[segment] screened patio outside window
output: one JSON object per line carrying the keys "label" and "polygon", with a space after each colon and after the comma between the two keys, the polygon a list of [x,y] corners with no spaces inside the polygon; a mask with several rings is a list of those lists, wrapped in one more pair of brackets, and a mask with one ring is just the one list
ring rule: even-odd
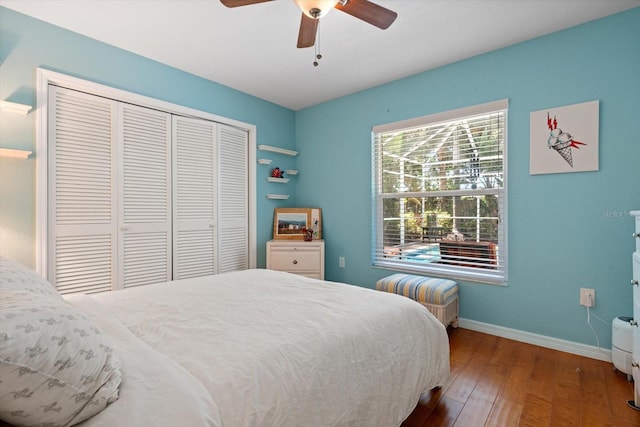
{"label": "screened patio outside window", "polygon": [[494,102],[400,122],[373,127],[373,188],[374,204],[372,261],[374,265],[386,268],[491,283],[506,283],[506,124],[508,100]]}

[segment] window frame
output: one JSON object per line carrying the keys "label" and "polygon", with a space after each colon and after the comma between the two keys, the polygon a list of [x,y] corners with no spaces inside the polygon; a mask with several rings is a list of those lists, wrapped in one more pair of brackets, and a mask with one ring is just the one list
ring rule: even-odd
{"label": "window frame", "polygon": [[[395,122],[374,126],[372,132],[372,229],[371,262],[374,267],[419,274],[437,276],[496,285],[508,285],[508,250],[507,246],[508,218],[507,214],[508,140],[508,98],[495,101]],[[383,161],[382,151],[376,135],[424,127],[450,121],[457,121],[468,117],[499,112],[504,113],[503,129],[502,164],[503,183],[502,188],[492,188],[469,190],[456,190],[434,191],[427,197],[445,196],[452,197],[463,195],[479,195],[496,194],[499,199],[498,207],[499,211],[498,242],[499,253],[497,261],[499,268],[491,269],[432,263],[419,263],[384,257],[384,199],[397,199],[415,197],[425,197],[426,192],[408,192],[382,193]]]}

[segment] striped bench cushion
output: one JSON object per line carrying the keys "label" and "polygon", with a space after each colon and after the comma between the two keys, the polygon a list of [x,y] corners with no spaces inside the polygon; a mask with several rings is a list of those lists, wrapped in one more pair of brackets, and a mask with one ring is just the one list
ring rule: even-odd
{"label": "striped bench cushion", "polygon": [[418,302],[432,304],[445,305],[457,296],[458,290],[458,284],[453,280],[403,274],[395,274],[376,281],[376,289],[379,290],[399,294],[412,299]]}

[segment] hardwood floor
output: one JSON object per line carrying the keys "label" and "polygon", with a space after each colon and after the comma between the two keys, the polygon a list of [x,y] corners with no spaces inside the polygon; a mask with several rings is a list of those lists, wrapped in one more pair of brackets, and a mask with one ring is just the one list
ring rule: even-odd
{"label": "hardwood floor", "polygon": [[440,389],[424,393],[414,411],[404,422],[401,427],[431,427],[452,426],[459,427],[564,426],[623,427],[640,426],[640,413],[627,406],[627,401],[633,398],[633,383],[626,380],[626,374],[615,372],[611,363],[596,360],[468,330],[449,328],[451,355],[451,376],[447,384]]}

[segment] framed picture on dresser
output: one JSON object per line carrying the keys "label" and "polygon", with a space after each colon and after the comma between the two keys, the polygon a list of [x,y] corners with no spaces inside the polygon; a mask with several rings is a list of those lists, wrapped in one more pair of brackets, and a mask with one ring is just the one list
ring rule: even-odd
{"label": "framed picture on dresser", "polygon": [[273,239],[304,240],[305,233],[310,232],[312,236],[313,240],[321,239],[321,227],[322,221],[320,208],[274,208]]}

